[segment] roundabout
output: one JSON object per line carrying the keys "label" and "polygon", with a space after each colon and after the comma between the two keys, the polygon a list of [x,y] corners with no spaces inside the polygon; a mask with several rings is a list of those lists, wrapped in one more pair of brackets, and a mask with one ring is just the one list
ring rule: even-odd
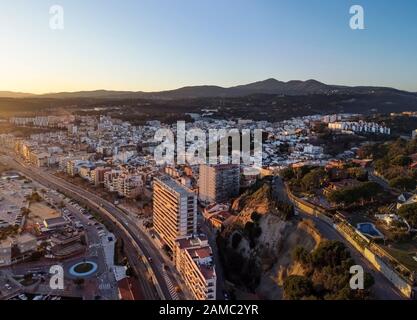
{"label": "roundabout", "polygon": [[84,261],[75,264],[70,267],[69,272],[72,276],[80,278],[83,277],[87,277],[92,275],[96,273],[98,269],[98,265],[95,262],[91,261]]}

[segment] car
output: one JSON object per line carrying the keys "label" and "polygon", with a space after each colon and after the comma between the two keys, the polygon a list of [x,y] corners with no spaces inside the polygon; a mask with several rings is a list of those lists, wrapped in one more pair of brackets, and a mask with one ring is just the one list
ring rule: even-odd
{"label": "car", "polygon": [[19,294],[18,297],[20,300],[28,300],[28,299],[25,294]]}
{"label": "car", "polygon": [[7,290],[11,290],[12,288],[9,284],[5,284],[5,287]]}
{"label": "car", "polygon": [[153,261],[152,257],[148,257],[148,261],[151,262]]}

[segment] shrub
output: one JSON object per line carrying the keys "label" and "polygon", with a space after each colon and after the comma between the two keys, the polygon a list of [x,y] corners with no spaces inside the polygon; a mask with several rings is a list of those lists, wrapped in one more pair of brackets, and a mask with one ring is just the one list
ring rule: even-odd
{"label": "shrub", "polygon": [[231,244],[233,249],[236,249],[240,243],[242,239],[242,235],[239,233],[235,232],[232,237],[232,241]]}
{"label": "shrub", "polygon": [[307,297],[311,296],[313,292],[313,286],[311,280],[303,276],[291,275],[285,279],[284,284],[284,298],[291,300],[300,300]]}
{"label": "shrub", "polygon": [[417,203],[415,203],[413,204],[405,205],[401,206],[399,210],[398,209],[398,214],[402,217],[410,224],[415,228],[417,227]]}

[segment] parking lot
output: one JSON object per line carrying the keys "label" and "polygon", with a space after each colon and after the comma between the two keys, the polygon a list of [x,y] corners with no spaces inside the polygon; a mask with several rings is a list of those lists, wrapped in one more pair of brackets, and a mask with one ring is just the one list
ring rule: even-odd
{"label": "parking lot", "polygon": [[9,175],[3,175],[0,181],[0,222],[3,222],[4,226],[9,225],[21,225],[23,221],[23,215],[21,209],[28,207],[28,202],[26,197],[32,193],[33,189],[33,185],[20,177],[13,175],[12,177]]}

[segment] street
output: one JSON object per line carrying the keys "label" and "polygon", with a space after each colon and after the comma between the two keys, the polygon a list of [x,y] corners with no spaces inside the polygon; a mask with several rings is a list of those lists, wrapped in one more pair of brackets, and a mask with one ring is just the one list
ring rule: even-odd
{"label": "street", "polygon": [[[171,297],[167,286],[161,271],[153,265],[149,266],[145,265],[144,260],[150,256],[155,257],[159,256],[159,252],[155,247],[151,246],[145,241],[141,242],[140,238],[144,239],[142,232],[132,224],[127,225],[125,219],[125,214],[119,209],[112,204],[97,196],[91,193],[36,168],[29,168],[9,156],[3,156],[1,161],[9,166],[21,172],[31,179],[35,180],[49,188],[55,189],[60,192],[72,197],[75,200],[86,205],[92,209],[98,211],[103,214],[103,218],[106,218],[119,227],[114,232],[116,236],[124,240],[127,255],[129,260],[137,274],[141,289],[146,299],[170,299]],[[139,256],[138,251],[144,253],[143,261]],[[156,279],[148,274],[150,272],[155,275]],[[159,294],[157,291],[157,285],[161,288]]]}
{"label": "street", "polygon": [[[325,222],[316,217],[301,211],[297,209],[300,218],[301,218],[313,221],[320,234],[325,238],[329,240],[336,240],[344,243],[349,250],[354,260],[364,268],[364,270],[372,275],[375,281],[372,290],[377,299],[386,300],[400,300],[405,298],[401,294],[388,279],[373,267],[369,261],[365,258],[334,228]],[[273,185],[274,187],[274,194],[281,200],[287,199],[289,202],[282,179],[279,177],[275,177]]]}

